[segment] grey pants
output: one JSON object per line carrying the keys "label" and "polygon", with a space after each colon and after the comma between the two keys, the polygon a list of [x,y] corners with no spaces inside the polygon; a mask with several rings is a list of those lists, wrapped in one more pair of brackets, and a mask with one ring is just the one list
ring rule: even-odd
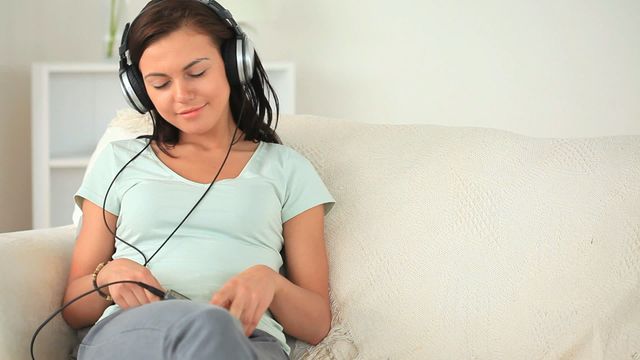
{"label": "grey pants", "polygon": [[86,335],[79,346],[77,358],[81,360],[126,359],[175,360],[179,359],[192,360],[241,359],[262,360],[280,360],[288,358],[277,339],[263,331],[256,329],[250,337],[245,336],[239,321],[230,315],[227,310],[210,304],[196,303],[186,300],[167,300],[119,311],[100,321]]}

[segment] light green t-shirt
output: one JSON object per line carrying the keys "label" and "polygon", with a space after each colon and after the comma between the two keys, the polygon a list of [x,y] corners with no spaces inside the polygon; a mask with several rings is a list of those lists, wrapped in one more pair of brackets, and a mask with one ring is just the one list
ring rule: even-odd
{"label": "light green t-shirt", "polygon": [[[212,295],[233,276],[254,265],[263,264],[279,272],[282,266],[283,223],[310,208],[323,203],[327,213],[335,201],[310,162],[294,150],[284,145],[261,142],[237,178],[217,180],[205,197],[181,227],[149,263],[148,268],[164,288],[174,289],[195,301],[208,303]],[[117,236],[139,248],[148,259],[175,228],[202,195],[209,185],[191,181],[170,170],[149,147],[140,156],[128,165],[115,181],[108,195],[105,209],[117,216]],[[94,165],[87,174],[75,196],[76,203],[81,207],[84,198],[102,207],[106,191],[117,172],[147,144],[147,139],[132,139],[112,142],[98,156]],[[282,327],[267,310],[257,327],[277,338],[285,351],[289,353]],[[114,259],[127,258],[143,264],[144,260],[139,253],[121,241],[116,240]],[[100,319],[120,309],[116,304],[107,308]]]}

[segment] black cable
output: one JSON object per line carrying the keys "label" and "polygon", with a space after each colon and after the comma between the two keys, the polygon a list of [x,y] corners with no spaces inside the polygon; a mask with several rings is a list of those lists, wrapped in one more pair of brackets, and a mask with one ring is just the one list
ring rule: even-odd
{"label": "black cable", "polygon": [[[129,246],[141,254],[144,260],[143,266],[146,266],[151,260],[164,246],[183,224],[207,194],[219,176],[230,154],[232,146],[236,144],[241,138],[236,139],[236,136],[239,126],[238,122],[235,122],[235,127],[229,147],[224,159],[217,173],[203,194],[177,226],[152,255],[148,259],[143,252],[133,245],[125,241],[116,235],[117,229],[112,230],[109,226],[106,219],[106,205],[108,194],[118,176],[124,171],[124,169],[150,146],[152,140],[150,137],[148,144],[131,159],[119,170],[112,180],[105,194],[102,209],[104,223],[109,232],[118,240]],[[243,96],[239,118],[241,119],[245,109],[245,100]],[[156,130],[154,125],[154,135]]]}
{"label": "black cable", "polygon": [[147,267],[147,265],[153,258],[177,231],[187,219],[199,204],[204,198],[214,184],[221,172],[230,154],[232,146],[238,142],[239,138],[236,141],[236,136],[239,126],[239,122],[242,117],[244,111],[245,105],[244,99],[241,106],[240,114],[238,122],[235,122],[235,127],[229,147],[224,159],[219,169],[214,178],[209,185],[205,191],[187,214],[178,225],[153,254],[149,257],[148,261],[145,257],[145,262],[143,266]]}
{"label": "black cable", "polygon": [[173,231],[150,257],[145,261],[144,265],[145,267],[169,240],[188,218],[198,205],[204,198],[214,184],[222,170],[229,156],[231,149],[232,145],[234,144],[233,139],[235,138],[238,127],[236,125],[236,129],[234,131],[233,138],[225,157],[219,169],[214,178],[209,185],[205,191],[187,214]]}
{"label": "black cable", "polygon": [[[147,137],[149,140],[147,144],[116,173],[107,190],[104,197],[102,209],[104,223],[109,232],[113,235],[115,239],[119,240],[140,253],[145,261],[143,266],[146,267],[149,262],[161,249],[182,225],[204,198],[214,184],[222,170],[230,154],[232,146],[236,144],[241,138],[235,139],[239,125],[236,121],[234,132],[228,150],[218,171],[213,179],[203,194],[174,230],[152,255],[148,260],[143,252],[133,245],[125,241],[116,235],[117,227],[112,230],[109,226],[106,217],[106,207],[107,197],[115,181],[128,165],[132,162],[150,146],[152,139],[146,136],[142,136],[137,138]],[[83,297],[114,284],[125,283],[134,283],[146,289],[162,299],[167,294],[161,290],[141,282],[130,280],[122,280],[105,284],[84,293],[66,303],[59,309],[49,316],[35,331],[31,341],[30,349],[32,359],[35,360],[33,351],[36,337],[45,325],[49,323],[54,317],[60,313],[67,307]],[[243,96],[239,117],[242,118],[245,108],[245,100]],[[154,135],[156,130],[154,125]]]}
{"label": "black cable", "polygon": [[159,289],[145,283],[139,281],[127,280],[118,281],[107,283],[84,293],[80,295],[66,303],[60,308],[48,317],[37,329],[34,333],[31,341],[30,348],[30,352],[32,360],[35,360],[34,353],[34,348],[35,340],[37,336],[44,326],[48,324],[52,319],[70,305],[82,298],[92,293],[102,289],[111,285],[123,283],[131,283],[136,284],[151,292],[153,294],[163,299],[165,296],[165,292]]}
{"label": "black cable", "polygon": [[136,247],[129,243],[125,241],[116,235],[117,228],[113,230],[108,225],[106,217],[106,204],[108,195],[114,183],[117,178],[131,162],[135,160],[151,143],[151,138],[145,147],[141,150],[122,167],[114,177],[111,182],[106,192],[104,197],[102,209],[103,219],[105,225],[108,230],[114,237],[132,248],[142,255],[142,256],[145,261],[145,266],[148,261],[144,253]]}

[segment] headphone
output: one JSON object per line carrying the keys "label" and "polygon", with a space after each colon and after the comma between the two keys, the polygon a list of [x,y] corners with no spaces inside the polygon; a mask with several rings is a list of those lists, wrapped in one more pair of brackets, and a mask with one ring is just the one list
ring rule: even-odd
{"label": "headphone", "polygon": [[[205,5],[215,13],[218,18],[234,32],[234,37],[224,41],[221,47],[221,52],[228,81],[231,86],[245,86],[250,82],[253,76],[255,51],[252,43],[233,18],[230,12],[214,0],[195,0]],[[143,79],[138,66],[130,61],[128,45],[128,36],[131,23],[126,23],[119,49],[119,77],[121,89],[128,104],[142,114],[155,108],[146,91]],[[145,12],[144,8],[141,13]]]}

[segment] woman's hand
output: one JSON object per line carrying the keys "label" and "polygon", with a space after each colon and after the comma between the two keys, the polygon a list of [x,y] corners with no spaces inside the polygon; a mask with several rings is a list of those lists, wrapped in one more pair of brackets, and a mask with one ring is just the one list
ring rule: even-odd
{"label": "woman's hand", "polygon": [[210,303],[228,309],[231,315],[239,319],[244,328],[245,335],[248,336],[252,334],[261,318],[271,304],[277,290],[277,281],[279,274],[270,268],[264,265],[256,265],[240,273],[227,281],[219,291],[212,296]]}
{"label": "woman's hand", "polygon": [[[97,282],[99,285],[122,280],[130,280],[142,282],[162,290],[163,288],[147,268],[129,259],[115,259],[106,264],[98,274]],[[161,300],[157,296],[152,294],[148,291],[136,284],[130,283],[123,283],[121,284],[115,284],[103,289],[103,292],[106,288],[116,304],[125,309]]]}

